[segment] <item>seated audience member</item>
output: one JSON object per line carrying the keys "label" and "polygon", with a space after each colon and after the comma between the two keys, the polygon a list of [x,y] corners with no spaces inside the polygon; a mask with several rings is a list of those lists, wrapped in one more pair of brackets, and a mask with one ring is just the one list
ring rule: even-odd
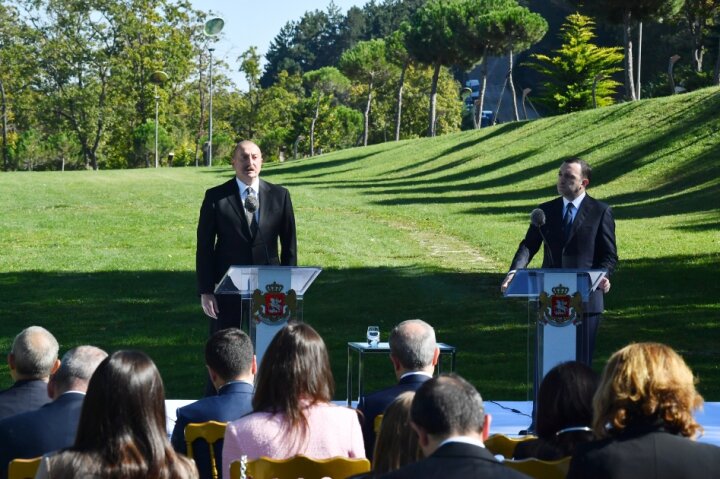
{"label": "seated audience member", "polygon": [[30,326],[17,335],[12,344],[11,351],[8,356],[8,362],[11,374],[15,383],[9,388],[0,392],[0,419],[36,409],[51,401],[47,393],[47,383],[51,374],[55,372],[60,364],[58,357],[59,346],[57,341],[51,333],[44,328],[37,326]]}
{"label": "seated audience member", "polygon": [[488,435],[490,418],[484,414],[483,402],[477,390],[469,383],[458,375],[450,374],[430,379],[421,386],[416,393],[411,406],[411,423],[417,434],[419,443],[426,458],[380,477],[394,479],[406,478],[411,479],[433,478],[454,479],[466,479],[479,478],[500,479],[527,478],[522,474],[503,466],[484,446],[483,441]]}
{"label": "seated audience member", "polygon": [[598,390],[594,398],[593,429],[599,440],[578,446],[570,464],[568,478],[641,479],[686,479],[716,477],[720,468],[720,447],[697,442],[693,440],[702,427],[693,419],[693,412],[702,406],[703,400],[695,388],[695,379],[691,371],[680,356],[668,346],[656,343],[639,343],[626,346],[612,355],[603,372]]}
{"label": "seated audience member", "polygon": [[593,437],[591,426],[592,422],[592,400],[599,384],[599,376],[588,366],[575,360],[557,365],[551,369],[542,380],[538,394],[538,403],[536,427],[538,438],[521,442],[517,446],[514,453],[514,459],[537,458],[543,460],[556,460],[572,455],[577,444],[590,441]]}
{"label": "seated audience member", "polygon": [[47,387],[47,395],[54,400],[36,410],[30,411],[3,419],[0,423],[0,478],[7,478],[7,466],[11,460],[18,458],[34,458],[53,451],[72,446],[76,435],[81,409],[90,378],[99,364],[108,355],[104,350],[91,346],[80,346],[70,350],[63,356],[60,367],[50,378]]}
{"label": "seated audience member", "polygon": [[290,323],[275,335],[264,355],[258,373],[253,404],[254,412],[227,425],[222,455],[224,473],[226,478],[231,464],[245,454],[250,461],[262,456],[278,459],[283,459],[302,454],[319,460],[337,456],[365,458],[361,429],[356,411],[330,403],[335,388],[326,347],[320,335],[306,323]]}
{"label": "seated audience member", "polygon": [[80,418],[76,440],[72,447],[43,458],[36,478],[68,479],[85,477],[134,479],[163,478],[185,479],[198,477],[196,468],[192,461],[174,451],[166,435],[165,424],[164,390],[162,380],[156,366],[147,355],[139,351],[117,351],[105,359],[97,368],[90,381]]}
{"label": "seated audience member", "polygon": [[375,440],[374,423],[375,417],[383,412],[388,405],[400,394],[407,391],[415,391],[426,381],[431,378],[439,356],[439,350],[437,346],[433,328],[424,321],[417,319],[403,321],[391,331],[389,340],[390,352],[390,357],[398,383],[390,388],[381,390],[361,398],[357,408],[363,413],[363,433],[365,444],[365,450],[371,459]]}
{"label": "seated audience member", "polygon": [[[247,334],[237,328],[230,328],[216,331],[205,344],[205,359],[209,376],[219,395],[206,397],[177,410],[177,421],[174,428],[171,441],[176,451],[186,455],[187,451],[184,430],[189,423],[201,423],[209,421],[227,422],[238,419],[252,411],[253,383],[256,365],[251,341]],[[211,478],[209,453],[205,441],[198,440],[193,446],[193,453],[201,478]],[[222,440],[215,444],[215,455],[218,468],[221,464]]]}

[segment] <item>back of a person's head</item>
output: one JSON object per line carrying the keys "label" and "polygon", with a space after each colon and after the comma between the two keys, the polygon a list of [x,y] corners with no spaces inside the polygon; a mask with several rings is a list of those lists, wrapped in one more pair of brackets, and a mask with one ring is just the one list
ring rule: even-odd
{"label": "back of a person's head", "polygon": [[437,347],[434,329],[424,321],[417,319],[403,321],[390,331],[389,344],[392,355],[396,358],[405,369],[412,370],[421,370],[431,365],[435,356],[435,351]]}
{"label": "back of a person's head", "polygon": [[291,322],[277,333],[266,350],[259,368],[253,400],[253,407],[255,411],[289,414],[291,423],[300,422],[300,401],[309,401],[310,403],[331,401],[334,391],[334,383],[327,350],[324,342],[319,334],[310,326],[305,323]]}
{"label": "back of a person's head", "polygon": [[165,427],[164,387],[159,372],[151,359],[144,352],[124,350],[115,352],[102,361],[91,378],[83,405],[75,444],[71,450],[95,457],[100,464],[101,477],[139,478],[144,477],[179,477],[175,473],[188,465],[178,460],[167,438]]}
{"label": "back of a person's head", "polygon": [[96,347],[87,345],[83,345],[74,348],[66,352],[62,358],[60,366],[54,375],[53,380],[59,393],[65,392],[71,389],[85,391],[90,380],[94,372],[98,366],[108,355],[105,351]]}
{"label": "back of a person's head", "polygon": [[251,340],[246,333],[237,328],[229,328],[215,332],[206,343],[205,352],[205,358],[206,364],[216,372],[223,380],[228,381],[232,380],[242,375],[250,374],[253,361],[253,348]]}
{"label": "back of a person's head", "polygon": [[51,373],[57,361],[59,348],[58,342],[52,334],[44,328],[39,326],[30,326],[19,333],[15,338],[12,344],[11,352],[17,374],[25,378],[39,379],[48,377]]}
{"label": "back of a person's head", "polygon": [[[671,347],[658,343],[636,343],[627,346],[614,353],[609,360],[603,372],[598,390],[593,401],[594,414],[593,427],[596,434],[601,437],[618,433],[627,427],[661,423],[666,431],[690,437],[702,429],[693,417],[693,412],[702,406],[703,400],[695,387],[695,379],[692,372],[681,357]],[[611,430],[605,429],[609,423]]]}
{"label": "back of a person's head", "polygon": [[410,425],[410,414],[412,402],[415,395],[415,391],[409,391],[401,394],[385,409],[375,445],[373,457],[373,473],[377,475],[393,471],[408,464],[413,463],[422,458],[422,451],[419,446],[417,435]]}
{"label": "back of a person's head", "polygon": [[417,390],[412,404],[411,413],[412,422],[425,430],[428,434],[440,437],[452,435],[462,435],[468,433],[481,433],[485,421],[484,406],[481,396],[474,386],[461,377],[455,374],[448,374],[436,377],[427,381]]}
{"label": "back of a person's head", "polygon": [[538,393],[537,428],[537,435],[544,439],[552,439],[558,431],[573,427],[591,427],[593,415],[592,401],[599,383],[599,375],[588,366],[576,361],[570,361],[558,365],[551,369],[542,380]]}

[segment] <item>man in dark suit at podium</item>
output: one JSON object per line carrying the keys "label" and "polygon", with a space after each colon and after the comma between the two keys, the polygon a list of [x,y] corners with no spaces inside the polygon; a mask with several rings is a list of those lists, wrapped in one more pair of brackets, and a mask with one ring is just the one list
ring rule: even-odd
{"label": "man in dark suit at podium", "polygon": [[375,440],[374,423],[376,416],[383,413],[392,401],[403,392],[415,391],[425,382],[431,378],[439,357],[439,353],[433,328],[424,321],[417,319],[403,321],[391,331],[389,340],[390,356],[398,383],[390,387],[361,398],[357,408],[364,414],[363,433],[366,456],[372,459]]}
{"label": "man in dark suit at podium", "polygon": [[230,327],[240,327],[240,298],[236,295],[214,296],[214,287],[231,265],[274,265],[295,266],[297,262],[296,229],[293,208],[288,190],[260,179],[263,160],[259,147],[251,141],[240,141],[235,148],[231,162],[237,175],[225,183],[207,190],[201,207],[197,231],[196,268],[198,291],[205,314],[214,319],[211,323],[211,333]]}
{"label": "man in dark suit at podium", "polygon": [[533,211],[533,224],[529,228],[514,257],[510,269],[501,286],[503,292],[507,289],[517,269],[526,268],[540,247],[544,245],[542,268],[597,269],[607,270],[607,275],[599,284],[598,289],[592,293],[583,320],[582,327],[588,328],[588,344],[580,340],[582,333],[578,327],[578,359],[590,364],[594,350],[596,333],[604,306],[603,295],[609,292],[611,284],[608,276],[614,271],[618,260],[615,236],[615,224],[611,209],[608,205],[589,196],[585,191],[591,180],[591,168],[583,159],[573,157],[564,161],[559,170],[557,188],[560,197],[540,205],[539,222]]}

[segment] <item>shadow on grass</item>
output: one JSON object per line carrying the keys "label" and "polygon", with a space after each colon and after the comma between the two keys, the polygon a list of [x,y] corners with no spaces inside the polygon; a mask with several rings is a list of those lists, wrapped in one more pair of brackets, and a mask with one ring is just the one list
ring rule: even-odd
{"label": "shadow on grass", "polygon": [[[423,318],[435,327],[438,340],[458,347],[458,372],[472,381],[487,398],[526,399],[528,310],[526,301],[501,299],[498,289],[502,274],[468,273],[419,267],[326,269],[305,296],[305,320],[319,330],[328,345],[337,385],[335,398],[345,399],[347,341],[363,341],[367,325],[380,325],[383,341],[397,322],[411,318]],[[62,351],[79,344],[94,344],[109,350],[136,348],[147,351],[159,365],[170,398],[199,397],[204,385],[202,349],[207,336],[208,319],[201,313],[194,290],[193,272],[129,271],[89,273],[29,272],[0,274],[0,330],[4,350],[8,351],[12,337],[23,328],[33,324],[44,325],[58,337]],[[678,256],[655,261],[622,261],[606,304],[609,310],[598,341],[597,368],[616,349],[631,341],[654,340],[665,342],[680,350],[703,379],[700,386],[708,400],[720,400],[720,353],[716,348],[720,330],[716,259]],[[388,358],[376,357],[366,364],[368,390],[384,386],[393,381]],[[2,387],[10,384],[6,367],[2,376]]]}

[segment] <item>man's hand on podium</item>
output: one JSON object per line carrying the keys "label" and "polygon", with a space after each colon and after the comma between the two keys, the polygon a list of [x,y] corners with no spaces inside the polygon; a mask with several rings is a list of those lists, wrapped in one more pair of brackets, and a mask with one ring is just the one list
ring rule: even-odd
{"label": "man's hand on podium", "polygon": [[201,294],[201,305],[203,310],[206,315],[212,318],[216,319],[219,312],[217,301],[214,294]]}
{"label": "man's hand on podium", "polygon": [[515,271],[510,271],[506,276],[503,281],[501,285],[501,292],[504,293],[507,289],[515,274]]}
{"label": "man's hand on podium", "polygon": [[607,276],[604,276],[600,281],[598,285],[598,288],[604,293],[608,293],[610,289],[611,285],[610,281]]}

